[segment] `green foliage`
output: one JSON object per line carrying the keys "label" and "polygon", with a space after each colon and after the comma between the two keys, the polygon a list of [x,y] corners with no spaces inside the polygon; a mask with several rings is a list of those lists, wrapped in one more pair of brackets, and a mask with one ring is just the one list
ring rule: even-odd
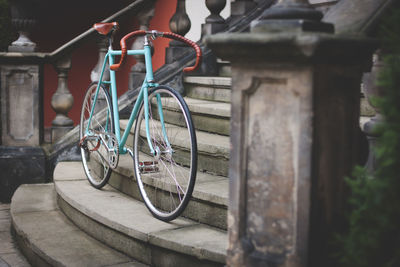
{"label": "green foliage", "polygon": [[0,51],[5,51],[8,46],[12,41],[15,37],[15,33],[11,25],[11,21],[9,9],[9,0],[0,0]]}
{"label": "green foliage", "polygon": [[347,233],[339,237],[340,248],[339,260],[343,266],[360,267],[400,267],[400,22],[400,9],[396,8],[383,23],[381,30],[381,38],[383,42],[383,48],[388,55],[384,59],[385,67],[379,77],[379,85],[385,89],[385,96],[375,100],[385,118],[385,121],[377,130],[381,135],[376,152],[378,166],[374,173],[369,174],[361,167],[355,168],[352,179],[347,179],[348,184],[352,191],[350,202],[352,209],[349,218],[349,228]]}

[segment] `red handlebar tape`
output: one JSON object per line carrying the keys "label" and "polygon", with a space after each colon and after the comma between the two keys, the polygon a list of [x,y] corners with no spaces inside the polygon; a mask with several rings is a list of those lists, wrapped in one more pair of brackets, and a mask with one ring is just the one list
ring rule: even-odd
{"label": "red handlebar tape", "polygon": [[[170,32],[164,32],[159,34],[162,35],[160,36],[167,38],[172,39],[183,42],[194,48],[194,49],[196,53],[196,62],[194,66],[184,68],[183,71],[186,72],[190,72],[195,70],[200,65],[202,53],[200,47],[194,42],[180,35]],[[120,42],[122,54],[121,55],[120,62],[116,64],[111,65],[110,68],[111,70],[116,71],[120,68],[125,61],[126,55],[127,57],[127,52],[128,50],[126,46],[126,41],[132,38],[140,36],[143,36],[147,34],[151,34],[151,31],[150,33],[143,30],[140,30],[129,33],[122,38]]]}

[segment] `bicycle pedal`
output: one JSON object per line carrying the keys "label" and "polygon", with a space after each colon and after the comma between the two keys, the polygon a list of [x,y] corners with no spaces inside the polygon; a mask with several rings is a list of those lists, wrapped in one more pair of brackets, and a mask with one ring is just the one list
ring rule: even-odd
{"label": "bicycle pedal", "polygon": [[158,165],[158,161],[142,161],[144,162],[139,162],[139,170],[142,174],[151,173],[155,173],[159,171]]}

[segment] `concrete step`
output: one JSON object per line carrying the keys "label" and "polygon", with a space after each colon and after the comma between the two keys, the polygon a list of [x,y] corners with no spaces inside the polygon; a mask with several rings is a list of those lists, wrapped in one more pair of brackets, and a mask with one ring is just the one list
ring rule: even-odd
{"label": "concrete step", "polygon": [[18,248],[18,246],[12,234],[11,229],[11,221],[10,208],[10,204],[5,204],[0,202],[0,267],[8,267],[12,266],[19,267],[29,267],[31,266]]}
{"label": "concrete step", "polygon": [[91,237],[82,231],[67,218],[59,209],[56,203],[56,196],[53,184],[36,184],[32,185],[21,185],[12,198],[11,209],[12,224],[19,247],[32,265],[33,266],[142,266],[146,266],[115,250],[105,245]]}
{"label": "concrete step", "polygon": [[[228,177],[229,153],[229,137],[200,131],[196,131],[197,142],[198,152],[198,170],[203,172],[207,172],[213,174]],[[187,140],[179,140],[179,138],[175,138],[174,140],[170,140],[180,147],[180,153],[185,153],[185,145],[189,145],[188,144]],[[129,137],[127,141],[127,146],[133,147],[133,135],[134,127],[132,127]],[[120,123],[121,127],[121,131],[125,131],[127,124],[127,120],[121,120]],[[174,129],[180,132],[180,128],[173,125],[168,124],[166,127]],[[145,136],[145,132],[144,127],[141,131],[141,135]]]}
{"label": "concrete step", "polygon": [[[223,229],[226,229],[226,222],[228,199],[229,181],[227,177],[217,176],[202,172],[198,172],[192,197],[182,216],[206,224]],[[142,200],[136,181],[133,168],[133,160],[127,155],[121,156],[118,168],[114,170],[109,181],[109,184],[118,190],[142,202]]]}
{"label": "concrete step", "polygon": [[[208,100],[204,100],[187,97],[184,98],[188,106],[191,113],[193,122],[196,130],[204,131],[218,134],[223,135],[229,135],[230,127],[230,103],[217,102]],[[167,106],[163,108],[166,122],[174,124],[178,124],[178,121],[174,115],[175,111],[178,107],[173,105],[175,103],[167,102]],[[153,114],[157,114],[157,112],[153,112]]]}
{"label": "concrete step", "polygon": [[232,79],[229,77],[213,77],[193,76],[189,76],[184,78],[184,85],[185,91],[187,96],[193,98],[224,102],[231,102],[231,93]]}
{"label": "concrete step", "polygon": [[73,222],[86,232],[110,247],[123,252],[129,256],[152,266],[223,266],[225,262],[227,245],[227,235],[225,231],[183,218],[179,218],[169,223],[163,222],[153,217],[142,202],[133,199],[107,185],[101,191],[91,187],[87,181],[79,162],[65,162],[57,164],[54,174],[54,180],[56,191],[58,195],[58,203],[61,209]]}

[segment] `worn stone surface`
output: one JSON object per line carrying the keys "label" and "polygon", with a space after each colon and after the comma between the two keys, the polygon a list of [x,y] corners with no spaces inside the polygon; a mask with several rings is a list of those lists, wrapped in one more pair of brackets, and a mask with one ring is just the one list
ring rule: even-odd
{"label": "worn stone surface", "polygon": [[[192,197],[182,216],[203,223],[223,229],[226,229],[226,217],[228,201],[228,190],[229,182],[226,177],[212,175],[208,173],[198,172],[196,177],[196,181]],[[111,175],[109,182],[110,185],[116,189],[142,202],[142,200],[133,172],[132,159],[124,156],[120,158],[119,167]]]}
{"label": "worn stone surface", "polygon": [[43,114],[41,100],[42,102],[42,87],[39,76],[40,76],[43,68],[39,65],[0,65],[1,79],[1,130],[2,128],[1,144],[9,146],[36,146],[41,144],[43,139]]}
{"label": "worn stone surface", "polygon": [[[226,136],[200,131],[196,131],[198,159],[198,170],[224,176],[228,176],[229,147],[229,138]],[[181,161],[189,158],[188,150],[185,148],[189,146],[188,140],[181,136],[178,135],[173,141],[180,149],[175,151],[180,157]],[[171,128],[171,134],[173,130],[177,132],[185,130],[168,123],[166,126]],[[133,146],[133,129],[131,129],[131,133],[127,141],[127,145],[131,147]],[[125,120],[120,122],[122,130],[126,129],[127,121]],[[144,124],[141,130],[141,135],[145,136]]]}
{"label": "worn stone surface", "polygon": [[187,96],[194,98],[201,99],[217,101],[226,102],[231,102],[231,77],[185,77],[185,89]]}
{"label": "worn stone surface", "polygon": [[[54,188],[53,184],[42,184],[40,185],[26,185],[19,188],[15,194],[11,206],[12,225],[15,230],[17,240],[24,253],[28,258],[32,265],[37,266],[110,266],[122,264],[130,264],[130,266],[143,266],[143,265],[118,252],[111,249],[97,241],[80,230],[64,215],[59,210],[54,198]],[[28,202],[31,204],[26,207]]]}
{"label": "worn stone surface", "polygon": [[[197,175],[195,187],[192,195],[192,199],[189,203],[183,214],[184,217],[223,229],[226,229],[226,216],[228,200],[228,178],[221,176],[217,176],[205,173],[198,172]],[[119,167],[112,174],[108,183],[116,189],[142,202],[142,200],[133,172],[133,162],[130,157],[125,155],[120,158]],[[83,182],[88,184],[80,162],[64,162],[56,168],[54,177],[59,181],[74,181],[83,180]],[[74,179],[71,176],[80,177]],[[67,178],[70,174],[71,178]]]}
{"label": "worn stone surface", "polygon": [[10,204],[4,204],[0,203],[0,267],[29,267],[30,265],[26,260],[19,250],[15,241],[11,233],[11,223],[10,208]]}
{"label": "worn stone surface", "polygon": [[[160,249],[165,250],[163,255],[170,260],[176,257],[181,257],[182,262],[193,262],[194,266],[202,266],[202,261],[220,265],[225,261],[226,239],[226,232],[185,219],[177,219],[168,223],[157,220],[150,214],[143,203],[130,198],[107,186],[101,190],[97,190],[91,187],[87,181],[68,179],[58,180],[55,175],[56,190],[59,196],[60,206],[67,215],[83,229],[109,245],[125,252],[134,257],[138,257],[148,264],[155,264],[153,254]],[[188,238],[187,233],[194,226],[193,237]],[[124,249],[124,246],[137,249]],[[173,235],[182,237],[173,239]],[[62,164],[56,169],[63,168]],[[63,173],[59,171],[55,173]]]}
{"label": "worn stone surface", "polygon": [[[230,111],[230,103],[225,103],[206,100],[185,97],[185,100],[189,108],[195,128],[199,131],[203,131],[215,133],[225,135],[229,135]],[[177,124],[176,116],[173,111],[177,108],[172,106],[173,103],[167,103],[168,106],[163,107],[164,114],[164,119],[169,123]]]}
{"label": "worn stone surface", "polygon": [[343,178],[349,174],[357,159],[360,82],[364,63],[374,49],[374,43],[357,38],[341,38],[328,34],[284,33],[268,34],[259,33],[255,34],[221,34],[210,37],[205,41],[221,58],[232,61],[232,105],[230,179],[230,202],[228,216],[229,245],[227,262],[229,266],[327,266],[327,249],[329,233],[340,225],[346,194]]}

